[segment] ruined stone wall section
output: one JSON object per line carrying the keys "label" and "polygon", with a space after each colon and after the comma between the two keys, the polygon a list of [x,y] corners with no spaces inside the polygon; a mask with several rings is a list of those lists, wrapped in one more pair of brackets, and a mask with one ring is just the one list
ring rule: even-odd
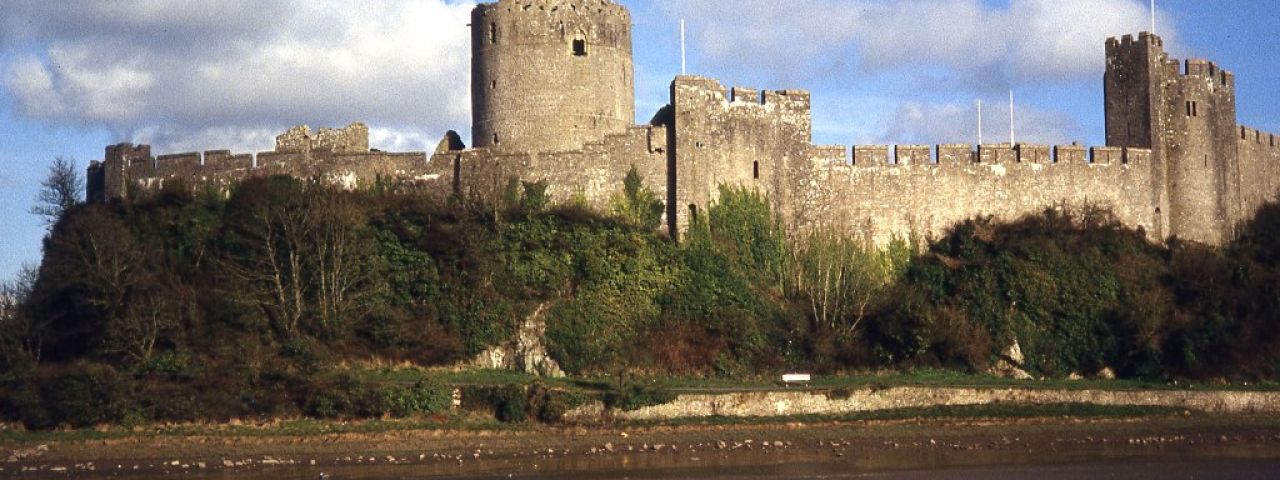
{"label": "ruined stone wall section", "polygon": [[[1013,147],[997,145],[975,151],[969,145],[938,146],[944,160],[916,155],[927,152],[916,145],[896,148],[913,156],[909,163],[816,164],[812,174],[806,177],[808,188],[797,188],[796,211],[804,212],[794,230],[801,234],[816,230],[833,230],[882,247],[896,238],[920,241],[939,238],[958,222],[980,216],[993,216],[1002,220],[1011,220],[1049,208],[1095,206],[1111,208],[1124,224],[1143,229],[1154,239],[1155,214],[1146,201],[1153,186],[1150,173],[1151,153],[1148,149],[1105,147],[1090,148],[1089,162],[1082,155],[1085,147],[1024,145]],[[888,147],[854,147],[853,152],[884,152]],[[964,162],[967,157],[984,160]]]}
{"label": "ruined stone wall section", "polygon": [[324,151],[336,153],[361,153],[370,151],[368,139],[369,135],[369,129],[365,124],[357,122],[340,129],[323,128],[313,133],[308,125],[300,125],[292,128],[276,138],[276,152],[303,153],[314,151]]}
{"label": "ruined stone wall section", "polygon": [[[286,151],[263,152],[258,154],[233,154],[227,149],[151,156],[150,146],[116,145],[107,147],[103,161],[92,164],[88,172],[88,197],[93,201],[103,202],[109,199],[127,198],[134,192],[155,191],[176,183],[195,189],[211,188],[226,191],[235,184],[250,178],[283,175],[304,179],[315,179],[353,189],[369,187],[383,181],[394,182],[420,180],[427,170],[427,156],[420,152],[392,153],[373,151],[353,151],[361,144],[367,145],[367,141],[331,137],[320,141],[326,145],[324,149],[312,148],[297,150],[286,146]],[[340,130],[326,130],[330,132],[344,132]]]}
{"label": "ruined stone wall section", "polygon": [[439,186],[449,186],[464,199],[488,200],[500,197],[513,179],[523,182],[545,182],[552,203],[583,201],[604,211],[608,210],[611,200],[622,193],[624,179],[633,165],[644,181],[644,186],[668,203],[667,173],[668,159],[668,128],[660,126],[634,126],[621,133],[608,135],[601,141],[586,144],[580,150],[548,153],[514,152],[502,149],[473,149],[450,152],[439,152],[432,156],[425,174]]}

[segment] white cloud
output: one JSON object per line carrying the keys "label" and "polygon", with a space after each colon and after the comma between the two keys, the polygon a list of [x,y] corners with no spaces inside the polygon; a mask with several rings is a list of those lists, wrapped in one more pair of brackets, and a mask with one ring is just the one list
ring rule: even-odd
{"label": "white cloud", "polygon": [[470,40],[467,25],[473,1],[431,0],[323,0],[180,2],[152,0],[124,0],[119,2],[15,0],[0,21],[0,44],[18,58],[2,68],[3,81],[20,113],[44,121],[106,127],[125,140],[153,144],[159,152],[221,147],[248,151],[272,147],[273,136],[295,123],[339,127],[353,121],[366,121],[388,145],[373,142],[376,147],[422,149],[449,129],[465,130],[470,122],[469,76]]}
{"label": "white cloud", "polygon": [[[780,81],[819,79],[842,73],[873,73],[891,69],[903,70],[941,68],[949,75],[973,79],[970,83],[999,83],[1001,87],[1035,81],[1075,81],[1100,74],[1104,66],[1103,47],[1105,38],[1149,28],[1147,3],[1137,0],[1011,0],[1007,6],[993,6],[980,0],[800,0],[784,2],[769,0],[678,0],[667,8],[671,14],[691,18],[698,53],[717,68],[763,69]],[[1168,28],[1161,32],[1171,42],[1175,32]]]}
{"label": "white cloud", "polygon": [[[977,113],[975,105],[950,103],[932,104],[909,102],[901,105],[889,118],[887,128],[876,143],[977,143]],[[1074,119],[1062,112],[1018,105],[1015,126],[1016,140],[1020,143],[1058,144],[1081,140],[1080,127]],[[989,105],[984,112],[983,143],[1005,143],[1009,142],[1008,103]]]}

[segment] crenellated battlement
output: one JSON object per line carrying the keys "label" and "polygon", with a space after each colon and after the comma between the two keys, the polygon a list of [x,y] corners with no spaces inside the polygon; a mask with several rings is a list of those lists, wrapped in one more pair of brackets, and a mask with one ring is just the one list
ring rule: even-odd
{"label": "crenellated battlement", "polygon": [[1181,73],[1182,77],[1193,78],[1208,79],[1213,81],[1222,86],[1234,86],[1234,76],[1231,72],[1221,69],[1212,61],[1201,59],[1189,59],[1185,61],[1183,70]]}
{"label": "crenellated battlement", "polygon": [[792,89],[782,90],[765,90],[743,87],[728,88],[717,80],[705,77],[684,75],[676,77],[672,84],[673,90],[679,91],[685,100],[698,100],[710,103],[720,103],[728,109],[764,107],[808,114],[811,107],[811,95],[809,91]]}
{"label": "crenellated battlement", "polygon": [[1150,32],[1143,31],[1139,33],[1137,37],[1131,34],[1126,34],[1120,37],[1109,37],[1105,43],[1109,54],[1113,49],[1124,48],[1144,47],[1151,48],[1163,48],[1164,43],[1161,37]]}
{"label": "crenellated battlement", "polygon": [[[976,149],[971,144],[941,144],[934,147],[923,145],[856,145],[851,148],[853,165],[860,167],[903,166],[931,165],[941,167],[950,167],[980,164],[992,165],[1013,164],[1069,165],[1074,164],[1148,164],[1151,154],[1151,149],[1131,147],[1097,147],[1087,148],[1079,145],[991,144],[980,145]],[[828,159],[837,157],[833,153],[835,146],[814,147],[815,158]],[[839,158],[844,158],[844,152],[851,150],[842,150]]]}
{"label": "crenellated battlement", "polygon": [[1268,148],[1277,148],[1277,142],[1276,135],[1271,133],[1243,126],[1239,126],[1239,139],[1241,143],[1250,143],[1267,147]]}

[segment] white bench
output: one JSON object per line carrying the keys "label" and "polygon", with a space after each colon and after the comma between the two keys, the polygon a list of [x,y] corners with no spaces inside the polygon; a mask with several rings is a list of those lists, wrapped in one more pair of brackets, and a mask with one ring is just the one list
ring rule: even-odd
{"label": "white bench", "polygon": [[809,374],[791,373],[793,374],[783,374],[781,380],[785,387],[794,384],[808,384],[812,380],[812,376]]}

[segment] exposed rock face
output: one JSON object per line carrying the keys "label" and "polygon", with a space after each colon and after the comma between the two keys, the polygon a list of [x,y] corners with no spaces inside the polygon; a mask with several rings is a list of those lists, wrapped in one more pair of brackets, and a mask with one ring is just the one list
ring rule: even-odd
{"label": "exposed rock face", "polygon": [[549,356],[544,343],[546,326],[545,313],[549,304],[542,304],[521,324],[513,341],[490,349],[480,354],[473,363],[477,367],[491,369],[514,370],[541,377],[560,378],[566,376],[558,364]]}
{"label": "exposed rock face", "polygon": [[1012,378],[1022,380],[1029,380],[1034,377],[1024,370],[1023,366],[1025,359],[1016,337],[1008,348],[1006,348],[997,361],[991,367],[988,371],[989,374],[1007,378]]}

